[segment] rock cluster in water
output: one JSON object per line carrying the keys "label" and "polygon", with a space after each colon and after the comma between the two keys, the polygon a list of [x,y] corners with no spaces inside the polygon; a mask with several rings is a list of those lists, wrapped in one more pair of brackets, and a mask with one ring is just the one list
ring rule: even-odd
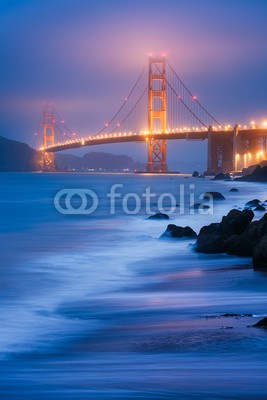
{"label": "rock cluster in water", "polygon": [[257,199],[254,199],[250,201],[245,204],[245,209],[250,209],[254,208],[254,211],[264,211],[266,210],[265,205],[266,202],[264,203]]}
{"label": "rock cluster in water", "polygon": [[221,223],[213,223],[207,226],[202,227],[197,237],[197,241],[195,245],[195,252],[214,254],[215,253],[226,253],[232,255],[252,257],[254,269],[267,270],[267,213],[258,221],[252,221],[254,217],[254,213],[252,210],[248,209],[241,211],[234,209],[227,214],[228,215],[223,217]]}

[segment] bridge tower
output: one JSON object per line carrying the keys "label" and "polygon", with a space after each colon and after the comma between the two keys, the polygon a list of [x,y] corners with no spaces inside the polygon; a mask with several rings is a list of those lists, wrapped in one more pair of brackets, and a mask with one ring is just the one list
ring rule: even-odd
{"label": "bridge tower", "polygon": [[155,131],[166,132],[166,65],[165,58],[155,58],[149,57],[149,76],[148,99],[148,129],[149,133],[148,142],[148,161],[146,169],[147,172],[167,172],[168,170],[166,159],[166,140],[158,139],[156,137]]}
{"label": "bridge tower", "polygon": [[53,107],[45,107],[43,115],[43,167],[43,171],[45,172],[54,171],[56,170],[55,166],[54,153],[45,151],[48,146],[54,146],[55,124]]}

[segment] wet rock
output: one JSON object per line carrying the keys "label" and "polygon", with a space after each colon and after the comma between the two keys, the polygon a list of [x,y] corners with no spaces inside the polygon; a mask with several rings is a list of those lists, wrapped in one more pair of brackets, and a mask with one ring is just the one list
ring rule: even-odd
{"label": "wet rock", "polygon": [[210,191],[212,192],[205,192],[203,196],[203,198],[204,200],[212,198],[214,200],[225,200],[225,198],[220,192],[216,192]]}
{"label": "wet rock", "polygon": [[240,210],[232,209],[227,215],[222,218],[221,225],[222,230],[226,233],[228,238],[231,234],[240,234],[244,232],[251,222],[254,216],[254,215],[253,211],[249,210],[245,210],[241,211]]}
{"label": "wet rock", "polygon": [[195,247],[195,251],[198,252],[206,253],[211,254],[220,253],[224,252],[224,240],[223,235],[220,228],[220,224],[218,223],[212,223],[212,224],[202,227],[197,238],[197,241]]}
{"label": "wet rock", "polygon": [[209,318],[219,318],[217,319],[224,318],[233,318],[238,319],[246,317],[253,317],[253,314],[249,313],[242,314],[238,313],[223,313],[225,314],[217,315],[209,315],[201,318],[211,319]]}
{"label": "wet rock", "polygon": [[227,215],[223,217],[221,223],[213,223],[207,226],[202,227],[199,233],[195,247],[195,251],[199,252],[215,254],[213,253],[222,253],[230,250],[238,245],[239,241],[239,235],[243,233],[253,219],[254,215],[252,211],[248,210],[240,211],[235,209],[230,211]]}
{"label": "wet rock", "polygon": [[260,270],[267,271],[267,235],[266,233],[257,245],[256,246],[253,255],[253,266],[255,270]]}
{"label": "wet rock", "polygon": [[262,166],[258,165],[252,173],[248,175],[243,176],[239,178],[237,178],[235,179],[241,181],[260,182],[267,182],[267,166],[260,167]]}
{"label": "wet rock", "polygon": [[231,192],[237,192],[240,191],[236,188],[232,188],[228,191]]}
{"label": "wet rock", "polygon": [[194,171],[192,174],[192,177],[199,177],[199,175],[200,175],[198,171]]}
{"label": "wet rock", "polygon": [[233,313],[226,313],[224,314],[223,314],[219,317],[231,318],[229,317],[234,318],[248,317],[252,317],[254,315],[250,313],[243,314]]}
{"label": "wet rock", "polygon": [[252,243],[246,238],[241,235],[233,235],[226,239],[226,240],[224,244],[225,246],[225,252],[230,255],[233,255],[247,257],[252,257],[254,248]]}
{"label": "wet rock", "polygon": [[256,323],[256,324],[253,325],[253,327],[266,328],[267,328],[267,317],[264,318]]}
{"label": "wet rock", "polygon": [[169,224],[167,227],[166,231],[162,234],[160,238],[162,239],[171,238],[195,238],[197,235],[195,231],[190,227],[189,226],[183,227],[177,226],[173,224]]}
{"label": "wet rock", "polygon": [[[242,234],[228,237],[228,238],[225,242],[225,251],[229,254],[241,256],[250,257],[254,256],[257,247],[261,241],[267,233],[267,214],[265,214],[260,220],[251,222],[245,229]],[[253,211],[245,210],[250,213]],[[262,255],[263,248],[261,252]]]}
{"label": "wet rock", "polygon": [[156,213],[156,214],[149,216],[148,219],[157,220],[169,220],[169,216],[167,214],[161,213]]}
{"label": "wet rock", "polygon": [[227,180],[231,179],[231,177],[229,173],[217,173],[214,178],[214,180],[223,180],[227,179]]}
{"label": "wet rock", "polygon": [[211,207],[202,203],[196,203],[194,205],[190,206],[191,209],[200,210],[198,209],[206,210],[210,208]]}
{"label": "wet rock", "polygon": [[254,199],[250,201],[245,204],[245,207],[256,207],[261,204],[260,200],[256,199]]}
{"label": "wet rock", "polygon": [[266,209],[263,205],[259,204],[254,210],[255,211],[266,211]]}

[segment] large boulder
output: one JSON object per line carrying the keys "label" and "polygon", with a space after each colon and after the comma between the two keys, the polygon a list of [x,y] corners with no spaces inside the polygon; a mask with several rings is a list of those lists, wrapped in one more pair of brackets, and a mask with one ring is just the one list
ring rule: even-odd
{"label": "large boulder", "polygon": [[227,216],[222,217],[221,226],[222,230],[227,234],[227,237],[232,234],[237,234],[239,235],[244,232],[247,227],[248,227],[254,216],[254,215],[253,211],[247,209],[242,211],[234,209],[227,214]]}
{"label": "large boulder", "polygon": [[[226,250],[231,249],[233,245],[237,245],[239,235],[243,233],[249,225],[252,220],[255,214],[250,210],[239,211],[234,209],[230,211],[227,215],[223,217],[221,223],[213,223],[207,226],[202,227],[199,233],[195,247],[195,251],[199,252],[208,253],[221,253],[226,252]],[[229,242],[230,238],[231,236],[231,241]]]}
{"label": "large boulder", "polygon": [[194,238],[198,235],[196,233],[191,227],[187,226],[185,227],[177,226],[173,224],[169,224],[167,227],[166,231],[162,234],[160,238],[162,239],[171,238]]}
{"label": "large boulder", "polygon": [[244,181],[257,182],[267,182],[267,166],[260,167],[262,166],[258,165],[252,173],[241,177],[240,178],[236,178],[236,180]]}
{"label": "large boulder", "polygon": [[210,192],[205,192],[203,196],[204,201],[205,200],[208,200],[212,198],[214,200],[225,200],[225,197],[219,192],[212,191]]}
{"label": "large boulder", "polygon": [[[233,236],[228,237],[228,238],[225,242],[225,251],[229,254],[243,256],[248,256],[253,257],[255,249],[257,245],[266,234],[267,236],[267,214],[265,214],[260,220],[254,221],[249,224],[241,234]],[[250,210],[243,210],[243,214],[245,211],[251,215],[254,213]]]}
{"label": "large boulder", "polygon": [[224,243],[224,250],[227,254],[232,255],[247,257],[251,257],[253,254],[254,247],[252,242],[249,239],[242,235],[239,235],[235,234],[226,239]]}
{"label": "large boulder", "polygon": [[262,319],[252,326],[262,328],[267,328],[267,317],[266,317]]}
{"label": "large boulder", "polygon": [[209,225],[202,227],[198,235],[196,244],[195,245],[195,250],[196,252],[212,254],[216,253],[220,253],[224,252],[224,240],[223,235],[220,228],[220,224],[218,223],[213,223]]}
{"label": "large boulder", "polygon": [[253,253],[253,266],[255,270],[262,270],[267,271],[267,234],[265,234],[260,241],[256,246]]}

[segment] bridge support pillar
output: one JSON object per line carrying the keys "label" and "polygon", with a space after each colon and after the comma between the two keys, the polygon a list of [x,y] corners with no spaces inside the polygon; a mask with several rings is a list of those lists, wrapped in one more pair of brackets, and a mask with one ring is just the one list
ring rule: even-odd
{"label": "bridge support pillar", "polygon": [[239,139],[238,135],[239,129],[238,125],[235,125],[233,132],[233,170],[236,171],[238,170],[238,155]]}
{"label": "bridge support pillar", "polygon": [[147,169],[146,167],[147,172],[167,172],[168,170],[166,159],[166,140],[162,140],[151,138],[153,139],[149,139],[148,146],[148,158]]}
{"label": "bridge support pillar", "polygon": [[236,150],[235,147],[236,135],[236,130],[232,131],[220,132],[214,131],[210,126],[208,134],[208,174],[214,174],[222,172],[227,173],[232,172],[235,168],[235,154]]}
{"label": "bridge support pillar", "polygon": [[42,171],[45,172],[51,172],[56,171],[54,153],[50,152],[47,152],[46,149],[49,146],[54,146],[55,124],[54,116],[54,112],[52,107],[46,107],[43,114],[43,166]]}
{"label": "bridge support pillar", "polygon": [[149,57],[149,78],[148,101],[148,129],[149,135],[148,140],[148,161],[146,171],[151,173],[166,172],[168,171],[166,156],[166,140],[158,139],[156,138],[157,132],[166,132],[166,62],[165,58],[155,58]]}

